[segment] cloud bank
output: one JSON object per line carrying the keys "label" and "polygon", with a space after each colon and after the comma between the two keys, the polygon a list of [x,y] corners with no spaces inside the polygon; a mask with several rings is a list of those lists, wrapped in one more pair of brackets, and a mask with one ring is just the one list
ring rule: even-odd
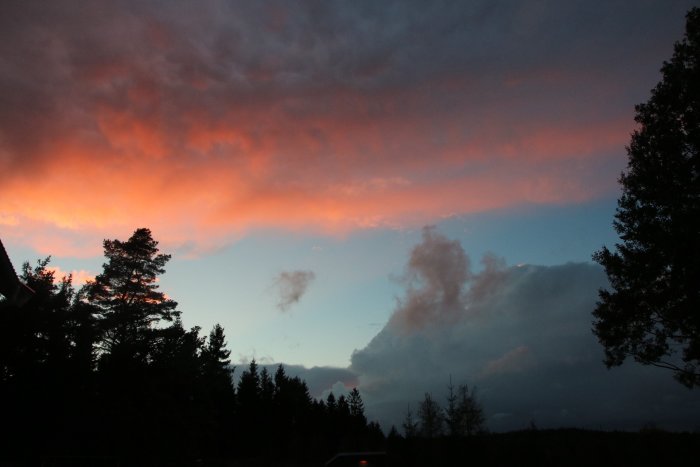
{"label": "cloud bank", "polygon": [[478,388],[478,394],[485,406],[489,428],[498,431],[526,428],[532,420],[540,427],[575,427],[617,429],[638,429],[650,421],[671,429],[696,429],[700,413],[700,404],[692,393],[674,381],[668,372],[631,363],[608,371],[602,363],[602,350],[591,331],[593,310],[599,288],[607,286],[605,275],[597,265],[583,264],[507,267],[493,256],[486,257],[480,272],[471,272],[468,257],[459,245],[429,228],[424,231],[422,242],[414,248],[406,268],[407,287],[389,322],[366,347],[354,352],[350,369],[356,374],[369,412],[388,428],[394,423],[399,428],[409,402],[414,408],[427,391],[443,402],[450,376],[455,383],[465,383]]}
{"label": "cloud bank", "polygon": [[273,285],[278,296],[277,308],[281,311],[286,312],[294,304],[298,303],[306,291],[310,284],[315,278],[315,273],[312,271],[306,271],[299,270],[295,271],[283,271],[276,277]]}
{"label": "cloud bank", "polygon": [[516,1],[426,2],[403,1],[303,2],[205,0],[194,4],[188,1],[41,1],[4,2],[0,9],[0,209],[0,223],[7,238],[58,255],[94,254],[83,247],[148,224],[167,247],[196,253],[222,245],[256,228],[306,229],[333,235],[363,228],[424,225],[446,215],[506,207],[521,203],[569,203],[611,194],[624,158],[624,146],[633,127],[632,109],[658,80],[658,68],[682,34],[683,14],[693,2],[606,3],[605,9],[588,1],[540,2],[535,6]]}

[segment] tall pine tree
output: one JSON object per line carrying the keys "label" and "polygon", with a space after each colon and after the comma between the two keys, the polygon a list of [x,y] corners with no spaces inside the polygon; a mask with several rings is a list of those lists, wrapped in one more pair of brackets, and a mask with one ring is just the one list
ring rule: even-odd
{"label": "tall pine tree", "polygon": [[153,335],[153,328],[162,320],[171,321],[181,314],[176,308],[177,303],[158,290],[157,280],[165,271],[164,266],[170,259],[171,255],[159,254],[158,243],[147,228],[138,228],[127,241],[111,240],[104,240],[104,253],[108,261],[103,264],[103,272],[86,285],[86,300],[97,308],[103,335],[103,351],[119,359],[125,358],[146,361]]}

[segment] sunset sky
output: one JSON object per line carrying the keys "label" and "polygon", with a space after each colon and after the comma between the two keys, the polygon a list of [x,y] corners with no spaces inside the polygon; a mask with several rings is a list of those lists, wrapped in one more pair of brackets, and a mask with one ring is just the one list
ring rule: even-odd
{"label": "sunset sky", "polygon": [[[306,377],[316,394],[360,386],[371,416],[391,424],[428,390],[440,397],[449,377],[478,386],[493,429],[522,428],[530,419],[553,425],[633,427],[652,420],[687,429],[700,418],[700,404],[665,373],[629,365],[607,372],[601,351],[590,330],[597,289],[606,285],[603,273],[590,259],[596,249],[616,242],[612,221],[636,105],[645,101],[684,30],[685,13],[697,2],[668,0],[590,1],[135,1],[8,1],[0,4],[0,235],[15,266],[49,255],[59,274],[72,272],[77,284],[101,271],[103,238],[126,240],[137,227],[150,227],[163,252],[173,256],[160,283],[163,291],[179,302],[185,326],[223,324],[234,362],[286,363]],[[506,390],[520,386],[517,397]]]}

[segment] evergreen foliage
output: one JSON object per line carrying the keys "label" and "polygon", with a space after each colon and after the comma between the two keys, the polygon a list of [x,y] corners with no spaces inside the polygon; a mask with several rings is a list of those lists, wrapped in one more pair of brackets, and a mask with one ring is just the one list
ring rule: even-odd
{"label": "evergreen foliage", "polygon": [[434,400],[432,398],[431,394],[425,393],[424,399],[420,404],[418,413],[419,419],[419,432],[422,437],[427,438],[435,438],[441,436],[443,433],[443,429],[444,419],[440,405]]}
{"label": "evergreen foliage", "polygon": [[474,389],[470,392],[466,384],[458,386],[456,392],[450,377],[447,398],[447,406],[443,409],[430,393],[425,393],[424,400],[419,404],[418,418],[415,420],[409,406],[403,424],[405,439],[418,438],[430,439],[442,437],[446,435],[451,438],[462,438],[485,432],[485,418],[482,404],[477,400]]}
{"label": "evergreen foliage", "polygon": [[407,439],[413,438],[418,435],[418,423],[415,419],[409,405],[407,408],[407,412],[402,426],[404,430],[404,434]]}
{"label": "evergreen foliage", "polygon": [[614,225],[621,239],[614,252],[603,247],[592,257],[604,267],[610,281],[610,290],[601,290],[595,316],[594,332],[605,349],[605,362],[608,367],[620,365],[630,356],[640,363],[671,369],[678,380],[689,387],[700,385],[700,8],[694,8],[688,13],[685,38],[676,44],[671,60],[662,66],[662,81],[653,89],[649,101],[636,107],[636,121],[640,127],[633,133],[628,151],[628,170],[619,177],[623,192],[618,202]]}
{"label": "evergreen foliage", "polygon": [[348,399],[350,411],[351,416],[360,421],[364,423],[366,420],[364,413],[364,404],[362,400],[361,396],[357,388],[353,388],[349,395]]}
{"label": "evergreen foliage", "polygon": [[253,360],[235,385],[224,329],[216,323],[207,337],[200,336],[200,327],[183,328],[177,303],[158,290],[157,280],[171,256],[160,253],[149,229],[137,229],[128,241],[108,240],[104,242],[106,260],[101,275],[76,292],[70,276],[57,281],[49,266],[50,258],[39,261],[35,267],[25,264],[20,278],[36,292],[26,304],[9,301],[0,302],[0,400],[4,401],[0,431],[0,464],[9,458],[38,465],[48,458],[89,459],[113,459],[123,465],[196,465],[231,459],[258,459],[251,462],[319,462],[342,450],[380,449],[385,438],[378,424],[366,422],[363,400],[356,388],[346,395],[328,397],[329,404],[313,399],[304,380],[288,376],[281,364],[273,374]]}

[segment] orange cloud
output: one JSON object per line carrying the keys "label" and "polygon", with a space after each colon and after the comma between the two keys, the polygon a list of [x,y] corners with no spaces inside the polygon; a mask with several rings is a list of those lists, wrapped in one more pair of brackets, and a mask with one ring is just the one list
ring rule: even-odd
{"label": "orange cloud", "polygon": [[57,283],[63,280],[61,279],[70,275],[72,278],[72,283],[75,287],[79,287],[90,281],[95,280],[95,274],[85,270],[73,270],[68,272],[64,271],[58,266],[50,266],[46,268],[54,273],[54,281]]}
{"label": "orange cloud", "polygon": [[[615,174],[601,181],[596,170],[605,158],[597,154],[612,151],[622,143],[615,128],[543,129],[493,145],[490,140],[448,141],[428,154],[429,136],[414,135],[412,141],[421,153],[405,152],[410,142],[394,145],[387,141],[392,134],[407,135],[415,131],[412,123],[388,125],[384,135],[367,128],[358,128],[353,141],[341,129],[326,125],[317,139],[294,132],[271,134],[265,142],[256,143],[245,129],[227,128],[222,121],[218,127],[189,127],[183,149],[166,142],[179,137],[134,117],[122,116],[100,128],[106,143],[95,144],[72,135],[54,143],[50,155],[42,156],[41,177],[9,177],[0,191],[0,219],[7,228],[25,232],[33,223],[46,224],[65,232],[88,231],[99,237],[145,224],[159,232],[161,240],[175,244],[193,241],[206,248],[256,228],[305,229],[340,235],[356,229],[420,225],[448,215],[481,211],[525,203],[556,203],[581,202],[609,191],[613,187]],[[72,249],[50,241],[62,251]],[[365,148],[378,159],[366,157]]]}
{"label": "orange cloud", "polygon": [[[619,91],[604,72],[578,73],[553,63],[545,67],[536,63],[501,69],[500,64],[474,68],[469,60],[449,65],[414,43],[395,50],[391,41],[347,54],[346,43],[322,32],[301,37],[304,12],[284,10],[264,37],[235,22],[236,35],[219,23],[219,13],[203,5],[201,15],[185,20],[172,11],[160,17],[144,6],[143,15],[128,14],[115,7],[108,12],[87,10],[96,20],[80,33],[56,21],[47,21],[47,48],[32,52],[35,60],[8,64],[8,72],[23,78],[2,84],[1,93],[8,98],[0,113],[0,221],[6,235],[54,254],[77,254],[103,238],[129,234],[136,226],[148,226],[167,244],[199,251],[218,247],[254,229],[310,230],[339,236],[357,229],[416,226],[450,216],[529,203],[576,203],[613,193],[632,123],[629,115],[607,102]],[[17,43],[31,50],[30,32],[16,27]],[[352,27],[346,32],[361,41],[364,36]],[[446,43],[446,53],[461,48]]]}

